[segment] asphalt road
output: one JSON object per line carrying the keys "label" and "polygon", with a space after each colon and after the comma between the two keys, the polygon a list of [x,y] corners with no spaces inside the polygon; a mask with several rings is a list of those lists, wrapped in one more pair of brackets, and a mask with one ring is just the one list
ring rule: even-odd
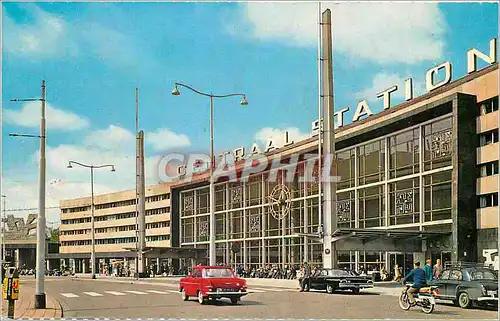
{"label": "asphalt road", "polygon": [[[224,301],[202,305],[198,304],[195,298],[187,302],[183,302],[174,282],[146,282],[139,284],[128,281],[74,279],[67,277],[59,278],[46,278],[45,291],[61,303],[65,318],[89,318],[93,317],[120,318],[188,318],[194,319],[209,318],[299,318],[334,319],[384,319],[388,318],[407,319],[497,319],[497,312],[478,309],[463,310],[448,304],[438,304],[432,315],[425,315],[418,307],[405,312],[398,307],[397,297],[369,292],[362,292],[359,296],[348,293],[338,293],[331,295],[320,292],[301,293],[292,289],[281,289],[273,287],[249,287],[250,291],[256,291],[242,298],[241,302],[234,307],[229,301]],[[35,282],[32,278],[22,282]]]}

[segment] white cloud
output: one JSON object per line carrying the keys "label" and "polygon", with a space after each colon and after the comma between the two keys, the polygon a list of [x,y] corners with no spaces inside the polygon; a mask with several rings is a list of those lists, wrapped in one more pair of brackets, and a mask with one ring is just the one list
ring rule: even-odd
{"label": "white cloud", "polygon": [[133,38],[111,27],[106,26],[89,18],[67,21],[61,17],[43,10],[34,4],[26,4],[22,6],[26,16],[32,18],[32,23],[19,23],[7,14],[3,14],[3,44],[6,52],[32,59],[68,58],[87,54],[114,65],[128,66],[137,64],[137,57],[140,52],[136,49]]}
{"label": "white cloud", "polygon": [[130,131],[124,128],[114,125],[109,125],[108,129],[97,130],[87,136],[84,141],[86,145],[100,148],[104,147],[110,149],[118,149],[122,148],[125,144],[129,144],[133,147],[135,143],[135,135]]}
{"label": "white cloud", "polygon": [[281,129],[277,128],[271,128],[268,127],[260,129],[255,135],[254,138],[258,141],[265,145],[270,138],[274,143],[279,146],[283,146],[285,142],[284,132],[288,130],[288,140],[296,142],[300,141],[309,137],[311,135],[308,133],[303,133],[296,127],[290,127]]}
{"label": "white cloud", "polygon": [[145,134],[146,142],[152,146],[155,151],[163,151],[174,148],[181,148],[190,146],[191,142],[188,136],[184,134],[177,134],[166,128],[162,128],[152,132]]}
{"label": "white cloud", "polygon": [[[442,56],[444,47],[443,37],[446,30],[445,18],[436,3],[338,3],[326,2],[322,4],[322,11],[329,7],[332,12],[333,34],[333,42],[334,50],[358,59],[387,63],[399,62],[404,63],[415,63],[427,60],[437,60]],[[250,24],[250,30],[240,30],[239,35],[249,31],[255,38],[281,41],[296,46],[317,46],[317,25],[318,9],[316,3],[273,3],[251,2],[243,5],[243,15]],[[233,25],[239,23],[232,21]]]}
{"label": "white cloud", "polygon": [[33,18],[33,24],[23,24],[17,23],[10,17],[6,14],[3,15],[3,44],[6,51],[12,53],[24,56],[30,56],[40,58],[58,57],[71,56],[77,54],[78,50],[76,43],[68,33],[69,25],[60,17],[47,13],[34,4],[28,4],[24,6]]}
{"label": "white cloud", "polygon": [[[71,112],[56,108],[47,103],[46,106],[46,125],[48,129],[68,130],[69,131],[78,130],[89,126],[89,121]],[[24,127],[38,128],[40,127],[41,107],[40,102],[26,102],[20,110],[4,109],[4,117],[6,122]]]}

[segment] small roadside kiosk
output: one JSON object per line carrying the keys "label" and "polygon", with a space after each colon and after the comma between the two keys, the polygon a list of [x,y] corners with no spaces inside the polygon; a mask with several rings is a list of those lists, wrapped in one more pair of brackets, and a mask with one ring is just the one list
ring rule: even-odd
{"label": "small roadside kiosk", "polygon": [[15,301],[19,299],[19,274],[18,270],[14,267],[9,267],[6,271],[5,276],[3,280],[3,300],[8,300],[8,318],[14,319]]}

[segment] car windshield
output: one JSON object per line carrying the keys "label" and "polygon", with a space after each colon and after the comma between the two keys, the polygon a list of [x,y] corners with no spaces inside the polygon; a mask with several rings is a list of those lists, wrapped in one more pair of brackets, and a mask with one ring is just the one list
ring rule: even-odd
{"label": "car windshield", "polygon": [[487,270],[477,270],[470,273],[472,281],[473,280],[497,280],[497,276],[491,271]]}
{"label": "car windshield", "polygon": [[204,270],[204,276],[208,278],[233,278],[234,276],[231,270],[229,269],[220,269],[210,268]]}
{"label": "car windshield", "polygon": [[328,273],[329,276],[340,277],[344,277],[355,276],[357,275],[356,272],[348,270],[329,270]]}

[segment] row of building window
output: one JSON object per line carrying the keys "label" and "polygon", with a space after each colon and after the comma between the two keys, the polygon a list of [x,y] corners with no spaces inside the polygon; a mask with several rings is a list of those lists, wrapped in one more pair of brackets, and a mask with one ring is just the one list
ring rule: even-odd
{"label": "row of building window", "polygon": [[[96,245],[118,244],[135,243],[137,239],[134,237],[124,237],[120,238],[100,239],[95,240]],[[76,241],[62,241],[60,246],[86,246],[91,245],[91,240],[80,240]],[[150,242],[163,241],[170,240],[170,235],[160,235],[156,236],[146,236],[146,242]]]}
{"label": "row of building window", "polygon": [[[125,219],[132,218],[136,217],[136,212],[126,212],[128,213],[113,214],[101,216],[96,216],[95,219],[96,222],[115,220]],[[158,208],[154,209],[146,210],[146,216],[155,215],[165,214],[170,212],[170,207],[164,207],[162,208]],[[72,224],[87,223],[92,221],[90,217],[85,218],[73,219],[62,220],[60,224]]]}
{"label": "row of building window", "polygon": [[164,222],[147,223],[146,225],[146,229],[152,229],[159,228],[170,227],[170,221],[162,221]]}
{"label": "row of building window", "polygon": [[479,142],[479,147],[481,147],[486,146],[491,144],[496,143],[499,141],[499,133],[498,129],[497,129],[479,134],[479,138],[478,136]]}
{"label": "row of building window", "polygon": [[479,113],[480,115],[484,115],[488,114],[492,112],[498,111],[499,107],[498,95],[497,97],[490,99],[479,104]]}
{"label": "row of building window", "polygon": [[[96,228],[96,233],[109,233],[136,230],[136,224],[132,225],[128,225],[115,227]],[[73,235],[90,234],[92,229],[78,229],[80,230],[75,230],[61,231],[60,235]],[[146,223],[146,229],[152,229],[159,228],[170,227],[170,221],[162,221],[164,222]]]}
{"label": "row of building window", "polygon": [[158,235],[154,236],[147,236],[146,238],[146,242],[166,241],[169,240],[170,240],[170,235]]}
{"label": "row of building window", "polygon": [[498,206],[498,193],[490,193],[492,194],[488,194],[480,195],[478,199],[478,208],[482,208],[493,207]]}
{"label": "row of building window", "polygon": [[[131,200],[126,200],[101,204],[96,204],[94,208],[98,210],[100,209],[104,209],[118,207],[136,205],[136,199],[129,199]],[[170,193],[165,193],[165,194],[149,196],[144,200],[148,203],[160,201],[170,199]],[[77,212],[88,211],[91,209],[90,206],[81,206],[83,207],[66,208],[62,209],[62,213],[72,213]]]}
{"label": "row of building window", "polygon": [[478,172],[479,170],[478,176],[481,177],[485,177],[499,174],[499,161],[492,161],[494,162],[485,163],[478,166]]}

